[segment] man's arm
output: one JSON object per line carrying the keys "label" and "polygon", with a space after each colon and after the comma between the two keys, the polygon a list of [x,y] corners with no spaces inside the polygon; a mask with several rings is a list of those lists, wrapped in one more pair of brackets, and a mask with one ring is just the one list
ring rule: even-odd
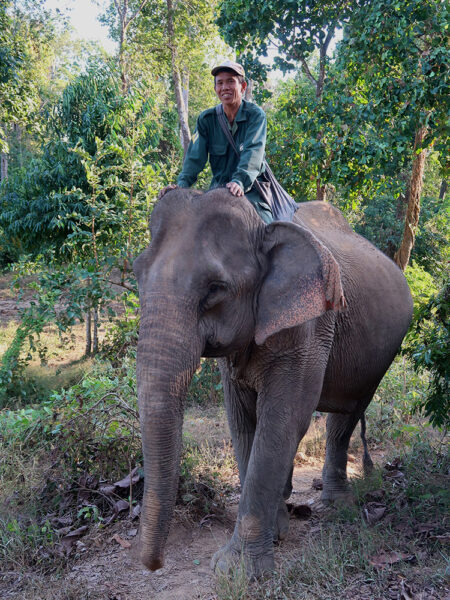
{"label": "man's arm", "polygon": [[179,187],[188,188],[196,182],[198,175],[204,168],[208,157],[208,145],[207,132],[200,115],[197,121],[196,128],[190,142],[184,159],[182,171],[179,176],[177,181]]}
{"label": "man's arm", "polygon": [[264,155],[267,129],[267,122],[266,117],[263,111],[259,111],[251,114],[251,121],[247,130],[243,148],[238,165],[232,176],[231,183],[236,182],[245,193],[250,190],[259,172],[264,159]]}

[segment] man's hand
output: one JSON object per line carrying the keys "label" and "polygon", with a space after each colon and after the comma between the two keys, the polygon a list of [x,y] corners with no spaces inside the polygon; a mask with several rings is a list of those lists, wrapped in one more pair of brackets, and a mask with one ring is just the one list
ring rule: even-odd
{"label": "man's hand", "polygon": [[161,190],[160,191],[158,195],[158,200],[159,200],[169,191],[178,188],[178,185],[174,184],[169,184]]}
{"label": "man's hand", "polygon": [[240,197],[244,195],[244,193],[240,185],[235,182],[230,182],[226,184],[226,188],[229,189],[230,193],[235,196]]}

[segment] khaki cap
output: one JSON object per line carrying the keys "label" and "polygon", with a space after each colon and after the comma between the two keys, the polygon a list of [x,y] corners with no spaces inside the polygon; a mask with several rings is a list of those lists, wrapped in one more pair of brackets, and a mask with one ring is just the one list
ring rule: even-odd
{"label": "khaki cap", "polygon": [[219,71],[230,71],[245,78],[245,72],[243,66],[238,63],[228,60],[226,60],[220,64],[216,66],[212,69],[211,73],[214,77]]}

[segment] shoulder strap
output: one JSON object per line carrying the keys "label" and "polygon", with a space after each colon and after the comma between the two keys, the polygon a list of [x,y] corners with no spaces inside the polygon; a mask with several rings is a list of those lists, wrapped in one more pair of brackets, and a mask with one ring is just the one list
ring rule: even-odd
{"label": "shoulder strap", "polygon": [[216,106],[216,112],[218,119],[220,125],[224,133],[233,149],[239,158],[240,154],[237,148],[234,140],[229,129],[225,115],[224,114],[223,107],[221,104]]}

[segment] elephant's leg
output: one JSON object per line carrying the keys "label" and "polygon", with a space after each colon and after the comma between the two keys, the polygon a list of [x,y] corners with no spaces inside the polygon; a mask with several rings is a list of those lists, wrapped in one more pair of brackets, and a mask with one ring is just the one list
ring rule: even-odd
{"label": "elephant's leg", "polygon": [[335,414],[329,414],[327,418],[327,429],[326,456],[322,474],[323,484],[322,500],[326,502],[332,502],[336,500],[349,500],[349,490],[347,478],[347,456],[350,438],[362,414],[358,413],[349,415]]}
{"label": "elephant's leg", "polygon": [[221,374],[224,393],[224,398],[228,421],[232,438],[233,447],[238,465],[241,487],[243,487],[244,483],[249,459],[252,447],[256,428],[256,409],[257,393],[231,380],[228,366],[226,359],[219,359],[218,362]]}
{"label": "elephant's leg", "polygon": [[258,398],[258,419],[253,443],[241,495],[237,522],[231,541],[214,555],[212,564],[218,571],[226,571],[232,563],[242,555],[249,575],[257,576],[274,568],[273,540],[280,505],[283,500],[283,493],[289,491],[288,482],[299,441],[307,431],[312,414],[318,403],[322,379],[311,389],[305,390],[306,382],[302,376],[288,375],[284,369],[279,377],[273,377]]}

